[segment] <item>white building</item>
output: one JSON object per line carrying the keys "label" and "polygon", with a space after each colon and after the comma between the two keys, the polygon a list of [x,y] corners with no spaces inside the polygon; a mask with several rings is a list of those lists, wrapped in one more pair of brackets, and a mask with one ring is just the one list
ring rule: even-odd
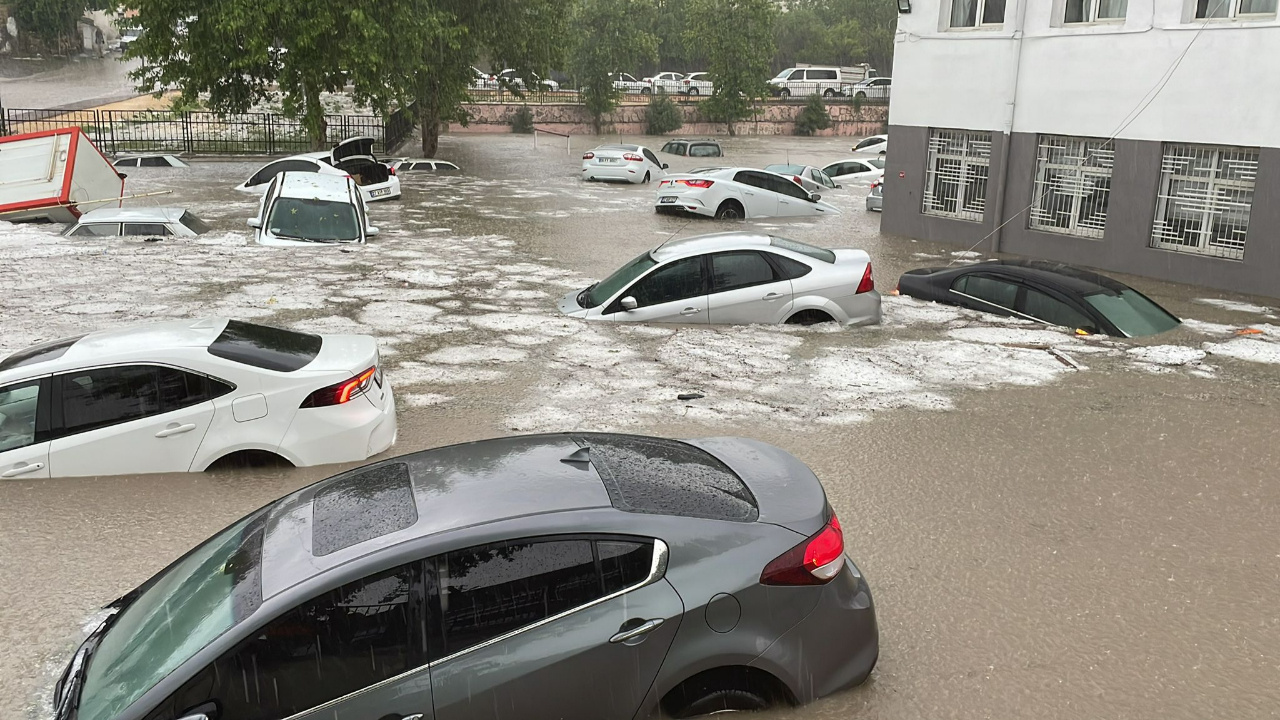
{"label": "white building", "polygon": [[896,46],[883,231],[1258,294],[1280,296],[1280,28],[1274,0],[910,0],[910,13],[900,13]]}

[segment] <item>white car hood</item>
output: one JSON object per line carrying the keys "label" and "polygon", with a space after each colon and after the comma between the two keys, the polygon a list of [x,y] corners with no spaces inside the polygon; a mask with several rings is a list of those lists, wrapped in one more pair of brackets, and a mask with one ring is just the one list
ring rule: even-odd
{"label": "white car hood", "polygon": [[557,301],[557,306],[560,312],[571,317],[586,317],[588,310],[579,306],[576,298],[583,290],[574,290],[569,292]]}

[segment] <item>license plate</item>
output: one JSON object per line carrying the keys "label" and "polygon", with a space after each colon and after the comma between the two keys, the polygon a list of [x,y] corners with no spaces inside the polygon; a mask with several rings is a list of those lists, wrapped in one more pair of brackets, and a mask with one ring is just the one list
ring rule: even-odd
{"label": "license plate", "polygon": [[380,197],[387,196],[391,194],[392,190],[391,188],[385,188],[381,189],[375,189],[370,192],[370,197],[375,198]]}
{"label": "license plate", "polygon": [[672,204],[677,202],[678,198],[674,196],[664,196],[659,199],[659,204]]}
{"label": "license plate", "polygon": [[603,158],[598,158],[598,162],[604,164],[615,164],[619,162],[619,158],[613,158],[601,157]]}

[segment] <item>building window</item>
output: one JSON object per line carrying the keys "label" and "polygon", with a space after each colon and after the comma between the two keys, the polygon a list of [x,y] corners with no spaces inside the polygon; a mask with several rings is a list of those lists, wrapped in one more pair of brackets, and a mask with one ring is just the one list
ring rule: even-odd
{"label": "building window", "polygon": [[932,129],[930,136],[923,209],[926,214],[948,216],[981,222],[984,215],[990,164],[992,133],[941,129]]}
{"label": "building window", "polygon": [[1003,25],[1004,19],[1006,0],[951,0],[949,28],[970,28],[988,25]]}
{"label": "building window", "polygon": [[1161,178],[1151,245],[1157,248],[1235,259],[1243,258],[1259,161],[1259,149],[1189,145],[1165,145]]}
{"label": "building window", "polygon": [[1127,0],[1066,0],[1064,23],[1088,23],[1100,21],[1125,19],[1127,10]]}
{"label": "building window", "polygon": [[1110,141],[1095,139],[1040,135],[1034,190],[1034,202],[1029,218],[1029,228],[1086,237],[1102,238],[1105,230],[1114,161],[1114,149]]}
{"label": "building window", "polygon": [[1277,12],[1277,0],[1196,0],[1195,7],[1195,19],[1220,19],[1254,16],[1274,16]]}

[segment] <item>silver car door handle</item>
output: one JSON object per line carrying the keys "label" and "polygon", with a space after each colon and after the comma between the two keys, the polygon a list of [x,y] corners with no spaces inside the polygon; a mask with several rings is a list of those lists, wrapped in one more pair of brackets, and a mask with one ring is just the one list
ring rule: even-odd
{"label": "silver car door handle", "polygon": [[694,315],[701,312],[701,309],[697,308],[690,307],[685,309],[679,313],[683,316],[687,316]]}
{"label": "silver car door handle", "polygon": [[8,471],[0,475],[0,478],[12,478],[38,471],[44,468],[44,463],[32,463]]}
{"label": "silver car door handle", "polygon": [[185,424],[181,425],[172,425],[157,433],[154,437],[161,438],[165,438],[189,432],[195,430],[197,426],[194,424]]}
{"label": "silver car door handle", "polygon": [[659,618],[650,620],[634,628],[620,632],[611,637],[609,642],[615,644],[622,643],[647,634],[655,630],[663,624],[664,620]]}
{"label": "silver car door handle", "polygon": [[771,301],[785,297],[783,294],[775,293],[771,292],[763,296],[762,300],[767,301]]}

